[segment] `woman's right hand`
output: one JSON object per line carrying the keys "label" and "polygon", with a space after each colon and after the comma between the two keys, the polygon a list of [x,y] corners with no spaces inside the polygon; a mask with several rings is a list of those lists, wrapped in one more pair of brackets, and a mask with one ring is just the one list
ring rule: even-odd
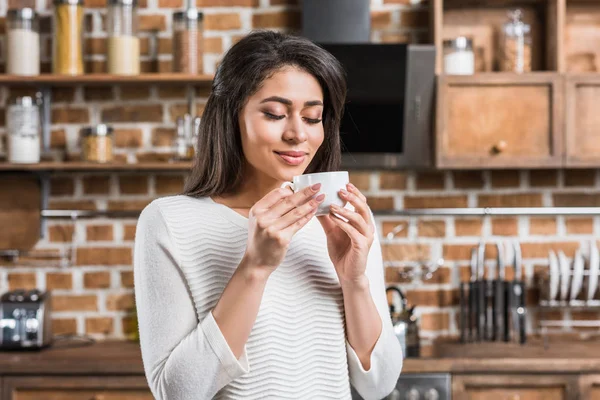
{"label": "woman's right hand", "polygon": [[248,267],[269,274],[275,270],[283,260],[293,236],[297,232],[310,221],[315,214],[319,204],[324,200],[325,195],[321,194],[311,199],[320,189],[320,184],[314,184],[294,194],[288,187],[273,190],[260,200],[250,209],[249,219],[248,243],[244,258]]}

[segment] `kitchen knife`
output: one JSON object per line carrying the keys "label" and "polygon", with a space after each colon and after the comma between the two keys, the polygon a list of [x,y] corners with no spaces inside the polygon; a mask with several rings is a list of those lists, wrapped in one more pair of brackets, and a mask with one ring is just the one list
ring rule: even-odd
{"label": "kitchen knife", "polygon": [[476,283],[477,277],[477,252],[476,248],[472,248],[471,255],[470,266],[471,274],[469,284],[469,303],[468,310],[469,338],[472,341],[474,341],[476,337],[475,333],[477,310],[477,287]]}
{"label": "kitchen knife", "polygon": [[512,286],[512,292],[514,301],[512,303],[513,307],[512,311],[514,316],[514,334],[516,338],[518,338],[520,344],[524,344],[526,341],[526,311],[525,296],[526,298],[525,285],[523,280],[522,261],[521,248],[519,242],[513,242],[513,247],[515,275]]}
{"label": "kitchen knife", "polygon": [[504,337],[505,327],[504,316],[505,302],[504,297],[505,299],[505,269],[504,248],[501,242],[496,242],[497,256],[497,274],[496,279],[494,282],[494,325],[493,340],[499,340]]}
{"label": "kitchen knife", "polygon": [[488,263],[485,284],[485,291],[486,295],[485,297],[486,305],[485,303],[486,317],[486,340],[496,341],[496,331],[497,327],[495,315],[495,311],[496,307],[495,302],[495,293],[496,273],[497,265],[493,263]]}
{"label": "kitchen knife", "polygon": [[467,318],[468,308],[466,292],[469,284],[461,281],[459,286],[460,310],[459,320],[460,330],[460,343],[466,343],[468,339],[467,336]]}
{"label": "kitchen knife", "polygon": [[478,340],[484,340],[486,332],[486,311],[485,304],[486,290],[484,277],[485,245],[481,242],[477,248],[477,273],[478,271],[477,282],[478,305],[477,326]]}

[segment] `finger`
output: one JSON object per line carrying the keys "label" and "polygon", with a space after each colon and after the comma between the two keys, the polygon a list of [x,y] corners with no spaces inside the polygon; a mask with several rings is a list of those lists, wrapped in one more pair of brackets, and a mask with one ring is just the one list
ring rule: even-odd
{"label": "finger", "polygon": [[315,212],[319,204],[322,203],[325,197],[325,194],[320,194],[307,202],[291,210],[286,214],[276,220],[273,224],[273,228],[276,230],[283,230],[308,214]]}
{"label": "finger", "polygon": [[341,198],[349,202],[355,209],[364,219],[371,226],[371,219],[370,212],[368,206],[366,202],[366,198],[357,190],[359,189],[353,188],[354,192],[347,191],[343,189],[339,192]]}
{"label": "finger", "polygon": [[282,198],[279,202],[272,206],[268,212],[271,218],[276,219],[286,214],[291,210],[305,203],[319,191],[321,184],[316,184],[312,186],[309,186],[298,192],[288,197]]}
{"label": "finger", "polygon": [[353,226],[348,222],[343,221],[342,219],[334,214],[332,214],[331,219],[333,223],[340,227],[350,238],[353,244],[361,244],[365,241],[365,237]]}
{"label": "finger", "polygon": [[347,185],[348,191],[358,196],[363,202],[367,203],[367,200],[365,196],[360,192],[358,188],[351,183],[348,183]]}
{"label": "finger", "polygon": [[317,211],[317,207],[310,212],[287,227],[281,231],[283,236],[291,240],[292,237],[303,227],[314,217]]}
{"label": "finger", "polygon": [[371,234],[368,223],[364,219],[361,215],[356,212],[341,207],[335,204],[331,204],[331,211],[340,215],[349,220],[349,223],[355,228],[364,236],[370,239]]}
{"label": "finger", "polygon": [[292,196],[293,192],[287,187],[282,188],[278,188],[273,190],[257,202],[252,207],[255,214],[263,212],[269,209],[274,205],[286,197]]}

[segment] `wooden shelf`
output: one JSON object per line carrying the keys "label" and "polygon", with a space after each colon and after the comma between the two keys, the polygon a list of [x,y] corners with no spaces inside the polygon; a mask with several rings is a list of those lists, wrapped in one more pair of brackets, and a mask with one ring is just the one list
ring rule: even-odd
{"label": "wooden shelf", "polygon": [[137,163],[128,164],[124,163],[112,163],[100,164],[81,162],[43,162],[36,164],[13,164],[4,162],[0,164],[0,172],[45,171],[71,171],[75,172],[80,171],[168,171],[186,171],[190,170],[193,162],[189,162],[159,162]]}
{"label": "wooden shelf", "polygon": [[67,86],[82,85],[114,85],[118,84],[129,85],[156,84],[186,84],[198,86],[207,86],[211,85],[213,79],[212,75],[185,74],[171,73],[151,73],[132,76],[128,76],[107,74],[87,74],[75,76],[48,74],[43,74],[35,76],[25,76],[0,74],[0,85],[18,86],[25,85]]}

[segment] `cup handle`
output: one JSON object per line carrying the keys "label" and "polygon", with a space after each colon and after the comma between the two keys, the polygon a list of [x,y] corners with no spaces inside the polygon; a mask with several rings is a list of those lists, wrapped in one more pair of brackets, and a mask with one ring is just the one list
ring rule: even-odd
{"label": "cup handle", "polygon": [[281,188],[290,187],[295,193],[295,188],[294,183],[290,182],[285,182],[279,187]]}

